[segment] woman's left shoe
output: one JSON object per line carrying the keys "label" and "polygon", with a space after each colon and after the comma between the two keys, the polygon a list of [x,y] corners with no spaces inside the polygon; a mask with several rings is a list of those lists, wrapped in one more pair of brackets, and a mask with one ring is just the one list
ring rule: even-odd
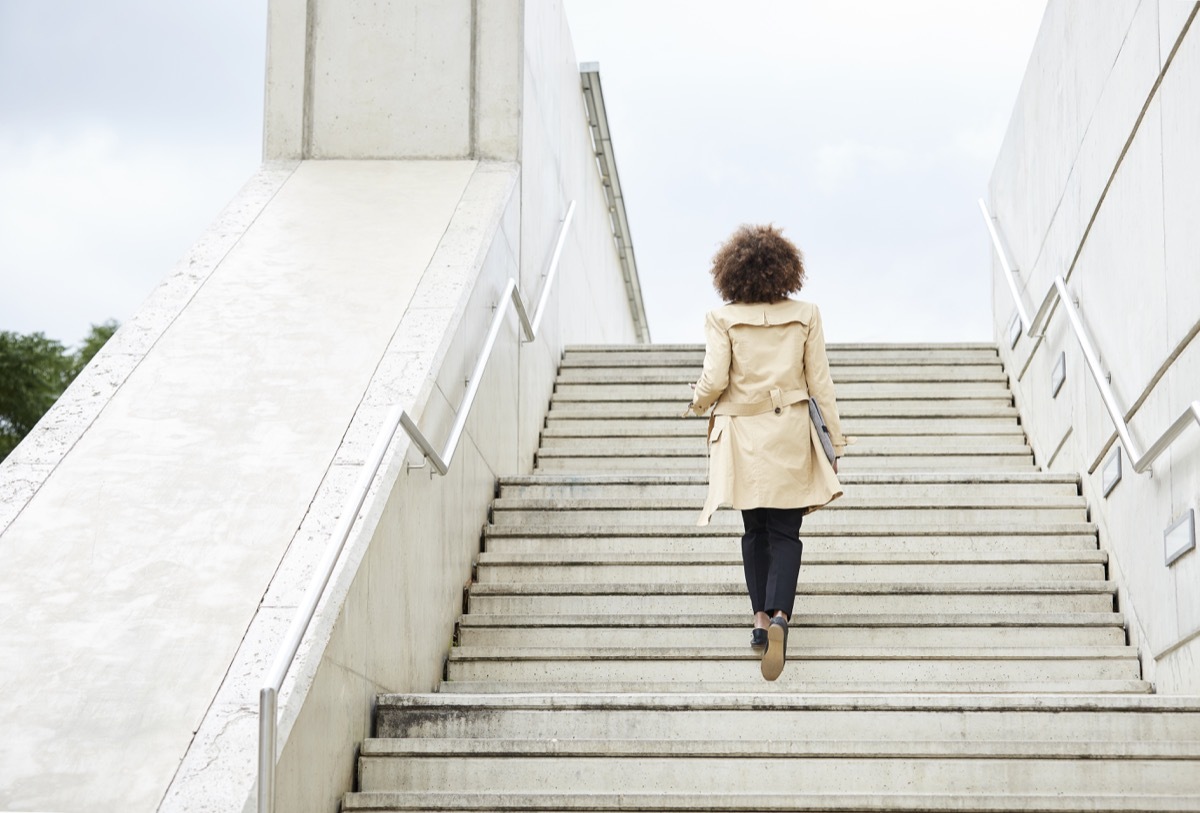
{"label": "woman's left shoe", "polygon": [[761,655],[767,651],[768,647],[768,631],[764,628],[754,628],[752,632],[751,648]]}
{"label": "woman's left shoe", "polygon": [[768,641],[768,647],[761,663],[762,676],[769,681],[774,681],[779,677],[784,668],[786,657],[786,646],[788,631],[787,621],[779,616],[771,620],[767,633]]}

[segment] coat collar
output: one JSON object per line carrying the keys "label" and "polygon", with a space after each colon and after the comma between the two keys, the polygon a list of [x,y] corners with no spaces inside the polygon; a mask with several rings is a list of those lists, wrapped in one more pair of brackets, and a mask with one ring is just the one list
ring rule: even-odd
{"label": "coat collar", "polygon": [[815,307],[811,303],[797,300],[786,299],[775,303],[731,303],[717,309],[713,313],[727,328],[736,325],[779,325],[791,323],[810,324]]}

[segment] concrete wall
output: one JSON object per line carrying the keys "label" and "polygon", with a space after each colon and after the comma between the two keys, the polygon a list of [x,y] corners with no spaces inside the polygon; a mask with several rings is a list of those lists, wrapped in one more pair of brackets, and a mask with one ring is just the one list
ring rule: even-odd
{"label": "concrete wall", "polygon": [[[309,73],[325,59],[350,63],[329,68],[364,80],[371,63],[325,48],[351,27],[366,41],[385,30],[408,48],[433,54],[427,38],[446,35],[447,48],[475,48],[470,160],[380,160],[366,144],[390,152],[408,131],[368,117],[339,134],[340,116],[315,117],[320,142],[372,160],[269,162],[0,469],[0,545],[10,566],[0,572],[0,663],[0,810],[241,810],[253,807],[258,691],[386,415],[402,403],[437,446],[446,437],[503,285],[516,277],[532,307],[569,202],[578,205],[541,333],[534,343],[522,344],[515,315],[509,313],[447,477],[408,466],[421,458],[402,431],[391,446],[282,693],[278,799],[281,810],[331,811],[350,785],[357,745],[370,733],[372,699],[379,691],[428,691],[438,683],[497,477],[529,470],[564,343],[633,341],[636,335],[583,112],[579,73],[559,3],[470,2],[475,37],[464,40],[451,3],[331,4],[272,2],[267,146],[280,131],[284,89],[307,85],[313,112],[325,86],[283,75],[288,58]],[[446,24],[416,38],[390,27],[401,8]],[[301,55],[282,33],[309,9]],[[505,150],[522,161],[474,160]],[[408,60],[388,53],[383,74]]]}
{"label": "concrete wall", "polygon": [[263,153],[267,159],[330,158],[475,158],[517,160],[519,147],[519,107],[521,95],[521,0],[390,0],[270,0]]}
{"label": "concrete wall", "polygon": [[[989,202],[1016,265],[1027,310],[1035,312],[1055,275],[1065,275],[1137,442],[1143,452],[1200,392],[1200,216],[1200,25],[1194,21],[1198,4],[1179,0],[1111,0],[1101,11],[1083,0],[1050,0],[989,188]],[[1134,474],[1126,455],[1123,479],[1106,498],[1102,488],[1103,466],[1119,442],[1061,307],[1051,316],[1045,340],[1022,337],[1013,349],[1007,338],[1015,308],[998,262],[992,258],[995,332],[1038,463],[1051,471],[1079,471],[1119,590],[1132,641],[1140,648],[1146,676],[1163,692],[1200,692],[1200,553],[1187,553],[1170,566],[1164,563],[1163,530],[1177,517],[1200,503],[1200,430],[1190,428],[1147,474]],[[1066,380],[1055,398],[1050,378],[1061,353],[1065,353]]]}

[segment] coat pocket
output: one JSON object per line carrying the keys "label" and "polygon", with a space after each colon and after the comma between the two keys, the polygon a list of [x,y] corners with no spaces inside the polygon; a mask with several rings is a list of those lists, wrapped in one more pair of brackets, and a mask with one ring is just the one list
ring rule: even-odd
{"label": "coat pocket", "polygon": [[708,445],[711,446],[719,441],[727,428],[729,420],[729,416],[723,415],[717,415],[713,417],[709,427],[708,438]]}

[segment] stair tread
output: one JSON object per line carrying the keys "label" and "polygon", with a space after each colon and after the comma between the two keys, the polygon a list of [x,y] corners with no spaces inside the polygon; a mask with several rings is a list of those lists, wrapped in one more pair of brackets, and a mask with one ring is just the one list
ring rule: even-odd
{"label": "stair tread", "polygon": [[[1115,583],[1108,581],[1082,580],[1056,580],[995,583],[967,582],[866,582],[806,583],[804,593],[810,594],[1001,594],[1088,593],[1111,594],[1115,592]],[[556,583],[546,582],[477,583],[471,589],[481,595],[716,595],[742,594],[745,585],[732,580],[724,582],[697,582],[684,584],[671,582],[603,584],[563,582]]]}
{"label": "stair tread", "polygon": [[1091,813],[1197,813],[1200,803],[1193,795],[1135,795],[1041,794],[968,795],[957,793],[931,794],[835,794],[737,795],[633,794],[617,792],[609,794],[558,794],[554,793],[486,794],[464,793],[455,791],[433,792],[388,791],[348,793],[341,808],[348,813],[358,810],[428,812],[445,810],[502,811],[668,811],[777,811],[781,813],[873,813],[877,811],[893,811],[975,813],[1068,813],[1079,810]]}
{"label": "stair tread", "polygon": [[[1053,564],[1105,564],[1108,560],[1107,552],[1099,550],[1084,550],[1044,551],[945,552],[861,552],[805,551],[804,564],[992,564],[1015,563]],[[639,565],[706,565],[742,565],[741,557],[735,550],[720,554],[677,552],[665,553],[600,553],[592,552],[506,553],[482,552],[478,558],[479,565]]]}
{"label": "stair tread", "polygon": [[[1019,647],[952,647],[808,647],[798,640],[791,640],[787,648],[788,660],[864,660],[879,661],[902,660],[958,660],[967,661],[990,660],[1081,660],[1137,658],[1137,649],[1131,646]],[[639,647],[543,647],[531,646],[513,647],[457,646],[450,651],[450,661],[480,660],[547,660],[566,661],[645,660],[713,661],[720,660],[758,660],[762,657],[747,647],[678,647],[647,644]]]}
{"label": "stair tread", "polygon": [[[899,613],[806,615],[798,613],[790,625],[795,631],[813,627],[870,626],[988,627],[1109,626],[1124,627],[1124,616],[1119,613],[1040,613],[1035,616],[1027,614],[954,614],[944,613],[908,614]],[[662,619],[659,614],[597,614],[593,615],[561,614],[545,615],[468,613],[461,618],[460,624],[465,627],[525,626],[532,627],[661,627]],[[734,614],[689,614],[673,621],[678,627],[710,627],[729,626],[744,628],[748,626],[746,613]]]}
{"label": "stair tread", "polygon": [[[1149,682],[1136,679],[1079,679],[1070,681],[1010,681],[1006,680],[914,681],[872,681],[806,682],[802,690],[806,695],[859,693],[866,694],[886,693],[941,692],[958,695],[963,693],[1036,695],[1043,696],[1111,693],[1117,694],[1149,693],[1153,689]],[[637,681],[633,682],[613,681],[444,681],[439,687],[441,692],[476,694],[543,694],[596,692],[605,694],[633,692],[699,694],[706,692],[744,694],[763,692],[764,683],[760,678],[739,682]],[[781,694],[795,693],[798,689],[786,684],[767,684]]]}
{"label": "stair tread", "polygon": [[[827,351],[832,353],[861,350],[895,350],[914,351],[937,350],[974,350],[995,354],[997,349],[995,343],[981,342],[908,342],[894,343],[874,342],[854,343],[833,342],[825,344]],[[672,351],[704,352],[705,345],[697,343],[643,343],[637,344],[623,343],[585,343],[569,345],[565,348],[565,353],[580,352],[623,352],[638,353]]]}
{"label": "stair tread", "polygon": [[380,707],[415,708],[507,708],[561,710],[663,709],[677,711],[726,710],[786,710],[943,712],[956,713],[964,711],[1031,711],[1053,713],[1079,711],[1102,713],[1129,712],[1200,715],[1200,696],[1166,695],[1051,695],[1029,694],[928,693],[919,691],[904,694],[886,693],[819,694],[770,692],[760,683],[758,688],[749,692],[725,693],[714,691],[656,693],[651,692],[503,694],[499,693],[459,694],[429,693],[381,694],[376,697]]}
{"label": "stair tread", "polygon": [[[1037,471],[1019,472],[938,473],[934,472],[893,473],[887,472],[872,473],[860,472],[839,474],[839,481],[845,486],[868,484],[901,485],[906,484],[964,484],[1046,483],[1079,485],[1079,475]],[[707,475],[703,474],[583,473],[535,473],[500,477],[499,485],[551,485],[556,484],[577,485],[600,484],[661,485],[707,485]]]}
{"label": "stair tread", "polygon": [[[939,502],[927,497],[897,497],[864,499],[850,496],[837,499],[822,510],[879,510],[901,508],[961,509],[980,508],[1050,508],[1085,509],[1087,504],[1081,496],[1024,497],[1016,500],[970,497],[957,500],[947,499]],[[701,509],[704,503],[703,498],[682,498],[660,497],[625,498],[569,497],[554,498],[500,497],[493,500],[493,509],[499,511],[520,509],[552,512],[603,509],[620,510],[687,509]]]}
{"label": "stair tread", "polygon": [[1200,740],[1176,740],[1141,742],[1124,740],[1080,742],[1074,741],[943,739],[899,741],[877,740],[811,739],[799,731],[795,740],[779,740],[644,738],[487,738],[446,737],[374,738],[363,741],[362,757],[465,757],[474,755],[535,756],[593,756],[633,758],[652,756],[689,757],[738,757],[805,756],[831,760],[842,757],[958,759],[996,758],[1125,758],[1200,759]]}
{"label": "stair tread", "polygon": [[[856,524],[852,526],[804,527],[804,537],[853,536],[904,536],[927,535],[980,536],[1029,536],[1096,535],[1096,526],[1091,522],[1043,523],[1027,525],[989,522],[985,523],[907,523],[903,526]],[[530,535],[581,536],[606,536],[618,531],[621,536],[703,536],[740,537],[742,533],[730,525],[711,524],[706,526],[659,524],[653,525],[621,525],[545,524],[523,523],[519,525],[489,525],[484,528],[485,536],[526,536]]]}

